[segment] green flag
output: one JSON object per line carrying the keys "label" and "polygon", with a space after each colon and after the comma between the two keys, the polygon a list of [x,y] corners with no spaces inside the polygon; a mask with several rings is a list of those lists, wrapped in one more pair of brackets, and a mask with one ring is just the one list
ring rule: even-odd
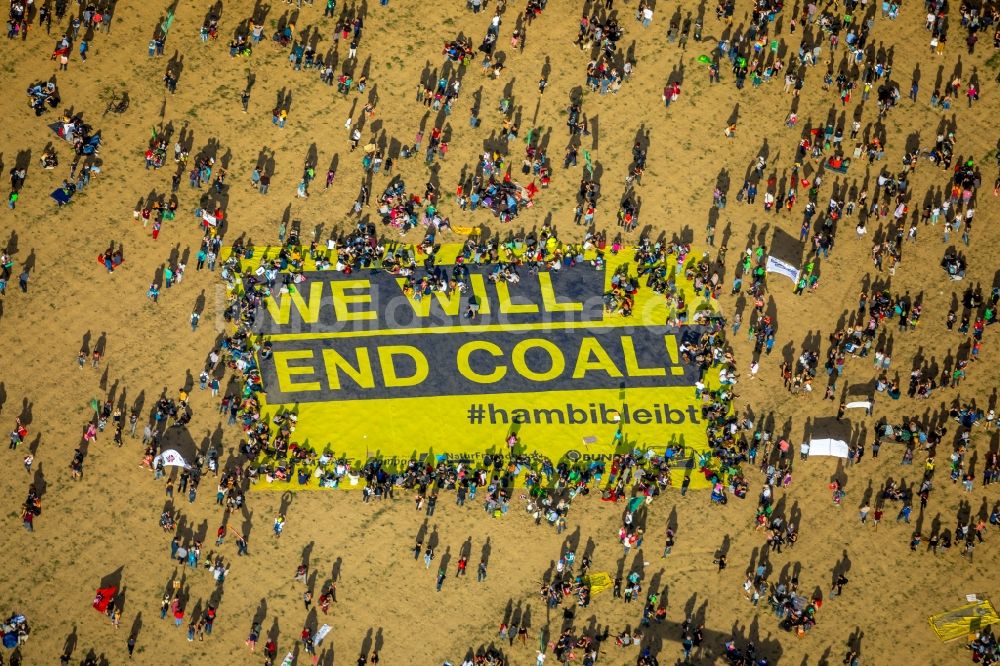
{"label": "green flag", "polygon": [[166,17],[164,21],[161,25],[162,32],[166,35],[172,25],[174,19],[174,15],[172,10],[167,12]]}

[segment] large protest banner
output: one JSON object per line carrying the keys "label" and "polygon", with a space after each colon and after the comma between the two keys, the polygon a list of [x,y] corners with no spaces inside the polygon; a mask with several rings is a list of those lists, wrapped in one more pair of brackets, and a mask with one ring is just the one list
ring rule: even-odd
{"label": "large protest banner", "polygon": [[[461,245],[445,245],[437,254],[435,267],[465,289],[406,294],[407,278],[380,269],[361,272],[317,271],[308,262],[298,282],[278,284],[258,314],[254,330],[270,343],[271,353],[260,361],[268,411],[292,409],[298,417],[294,440],[359,462],[373,456],[400,462],[429,455],[472,460],[504,449],[508,436],[515,431],[525,450],[557,460],[603,459],[632,448],[663,450],[669,444],[681,444],[692,457],[706,448],[706,433],[694,387],[698,367],[681,359],[683,344],[701,334],[700,316],[714,312],[714,304],[695,292],[683,266],[666,266],[686,304],[683,313],[669,311],[666,298],[646,286],[642,278],[628,317],[608,309],[605,302],[620,273],[636,276],[632,250],[607,255],[600,269],[587,260],[546,272],[520,267],[516,279],[497,275],[493,266],[464,265],[458,260]],[[258,248],[251,269],[269,250]]]}

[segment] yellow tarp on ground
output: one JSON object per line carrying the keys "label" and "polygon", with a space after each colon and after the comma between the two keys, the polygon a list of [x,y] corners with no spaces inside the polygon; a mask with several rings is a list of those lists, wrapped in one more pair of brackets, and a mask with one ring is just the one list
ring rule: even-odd
{"label": "yellow tarp on ground", "polygon": [[[446,459],[481,465],[488,454],[509,453],[508,438],[516,436],[518,450],[538,461],[610,464],[615,454],[651,450],[661,456],[668,445],[678,445],[685,451],[670,470],[674,488],[690,473],[692,490],[712,487],[697,467],[708,448],[706,425],[700,417],[702,401],[693,387],[698,374],[681,362],[679,350],[684,327],[664,327],[676,317],[664,295],[644,286],[635,295],[631,316],[601,310],[603,296],[612,290],[612,277],[620,270],[639,281],[632,248],[605,252],[603,271],[587,263],[599,255],[592,249],[582,253],[586,262],[554,272],[527,273],[515,289],[501,280],[495,285],[483,277],[489,267],[474,266],[469,281],[474,296],[482,283],[479,318],[464,317],[462,298],[405,296],[398,279],[383,271],[358,271],[349,277],[335,271],[315,273],[316,263],[307,256],[302,261],[310,279],[267,298],[260,319],[264,337],[274,345],[272,357],[261,364],[267,394],[260,396],[264,418],[289,409],[298,415],[292,441],[326,455],[325,461],[347,460],[356,473],[373,456],[394,468],[404,467],[411,458],[433,463]],[[695,289],[690,274],[677,271],[675,256],[665,266],[684,302],[689,324],[700,311],[718,312],[718,303]],[[443,243],[435,256],[437,266],[449,269],[463,252],[463,243]],[[271,490],[301,490],[318,487],[314,477],[258,485]],[[257,247],[242,267],[254,272],[265,257],[276,257],[280,249]],[[421,325],[393,325],[387,315],[411,314]],[[522,242],[502,246],[517,255],[525,252]],[[716,369],[704,381],[711,388],[719,387]],[[691,269],[702,256],[692,251],[685,265]],[[423,258],[416,247],[406,246],[419,263]],[[495,320],[482,323],[492,304]],[[551,254],[557,242],[549,238],[545,253]],[[586,318],[596,302],[597,318]]]}
{"label": "yellow tarp on ground", "polygon": [[584,584],[588,586],[592,595],[596,594],[612,587],[613,585],[613,580],[609,573],[605,572],[599,572],[584,576],[582,580]]}
{"label": "yellow tarp on ground", "polygon": [[1000,622],[1000,617],[992,604],[989,600],[981,600],[930,617],[929,622],[933,631],[943,641],[948,641],[968,636],[977,632],[990,625]]}

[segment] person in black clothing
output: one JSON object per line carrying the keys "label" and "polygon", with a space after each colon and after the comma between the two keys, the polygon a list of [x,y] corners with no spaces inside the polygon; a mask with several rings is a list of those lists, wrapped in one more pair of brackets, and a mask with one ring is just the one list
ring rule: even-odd
{"label": "person in black clothing", "polygon": [[843,587],[848,583],[848,579],[842,574],[839,574],[836,578],[834,584],[834,590],[835,596],[840,596],[842,593]]}

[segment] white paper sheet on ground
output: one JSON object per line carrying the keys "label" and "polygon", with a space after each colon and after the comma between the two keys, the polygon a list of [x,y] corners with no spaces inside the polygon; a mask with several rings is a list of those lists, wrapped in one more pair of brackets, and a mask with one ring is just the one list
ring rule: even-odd
{"label": "white paper sheet on ground", "polygon": [[830,456],[848,459],[848,445],[846,442],[829,438],[824,438],[820,439],[811,439],[809,456]]}
{"label": "white paper sheet on ground", "polygon": [[871,401],[855,401],[853,402],[846,403],[845,407],[848,409],[859,408],[863,408],[870,412],[873,404]]}

